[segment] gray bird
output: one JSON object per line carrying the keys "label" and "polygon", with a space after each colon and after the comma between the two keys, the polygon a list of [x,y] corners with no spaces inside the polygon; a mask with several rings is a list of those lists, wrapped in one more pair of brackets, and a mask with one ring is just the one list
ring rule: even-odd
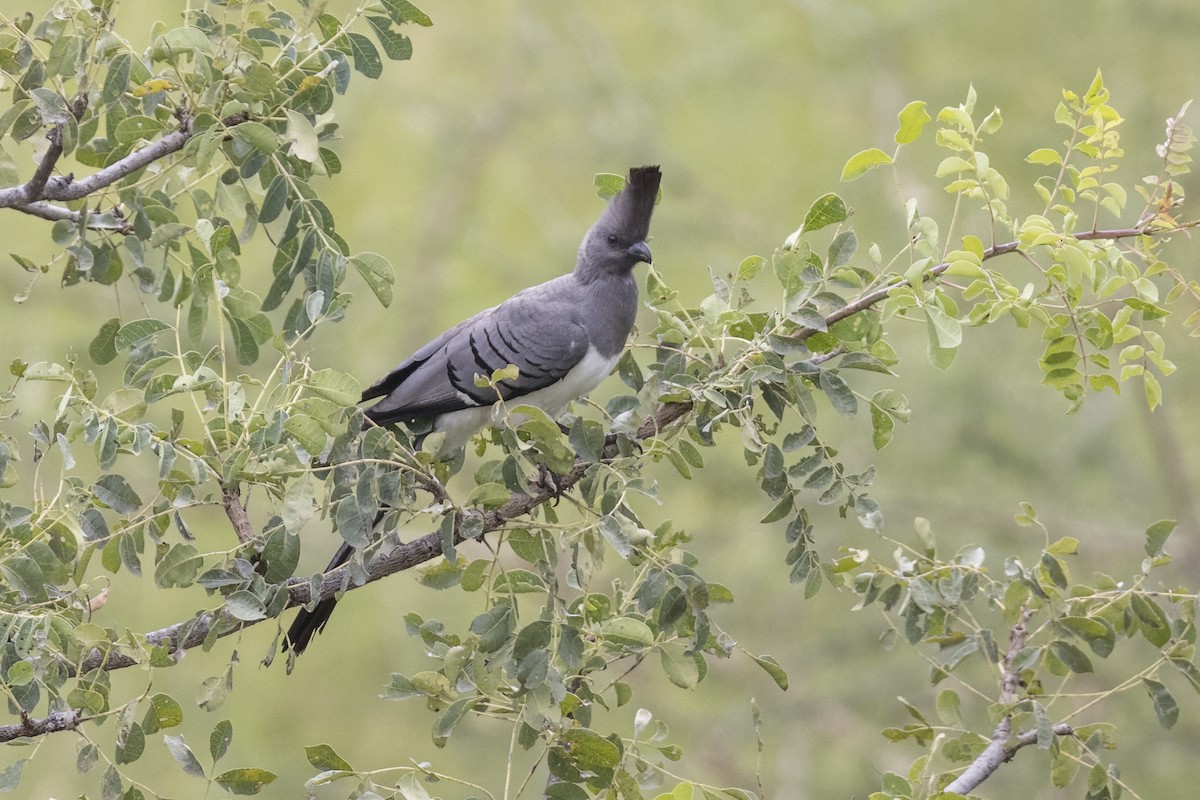
{"label": "gray bird", "polygon": [[[646,239],[662,176],[657,165],[631,168],[626,182],[582,240],[573,272],[520,291],[502,303],[474,315],[423,346],[400,365],[362,393],[362,401],[382,398],[364,412],[369,421],[378,425],[433,419],[433,430],[446,433],[438,455],[448,455],[464,445],[479,428],[498,419],[505,405],[533,405],[557,417],[571,401],[593,390],[615,368],[635,320],[638,292],[632,269],[639,263],[652,261]],[[327,622],[337,600],[328,598],[310,612],[302,609],[289,629],[285,646],[299,655]],[[476,387],[475,375],[489,376],[511,364],[519,368],[518,376],[490,386]],[[354,549],[344,543],[325,570],[330,570],[348,561]]]}

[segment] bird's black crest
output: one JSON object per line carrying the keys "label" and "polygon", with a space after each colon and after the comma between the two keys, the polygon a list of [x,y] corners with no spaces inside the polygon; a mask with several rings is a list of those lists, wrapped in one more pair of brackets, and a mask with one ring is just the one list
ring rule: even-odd
{"label": "bird's black crest", "polygon": [[620,229],[624,231],[631,241],[643,241],[648,234],[651,218],[658,194],[661,178],[659,165],[635,167],[630,169],[626,185],[612,200],[609,207],[610,214]]}

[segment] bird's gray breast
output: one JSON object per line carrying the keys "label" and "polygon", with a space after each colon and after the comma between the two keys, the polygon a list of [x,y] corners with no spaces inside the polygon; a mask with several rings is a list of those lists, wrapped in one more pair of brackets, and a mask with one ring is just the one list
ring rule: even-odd
{"label": "bird's gray breast", "polygon": [[581,319],[588,336],[590,345],[602,356],[614,358],[619,357],[626,343],[636,317],[638,295],[636,282],[631,274],[605,276],[582,287]]}

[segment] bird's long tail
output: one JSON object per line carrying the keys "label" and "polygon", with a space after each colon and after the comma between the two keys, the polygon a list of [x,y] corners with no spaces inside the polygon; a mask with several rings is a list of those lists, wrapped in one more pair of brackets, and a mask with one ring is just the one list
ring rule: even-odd
{"label": "bird's long tail", "polygon": [[[288,629],[284,646],[285,650],[290,650],[298,656],[303,653],[314,636],[324,628],[337,603],[337,598],[332,597],[319,602],[311,612],[302,608]],[[355,549],[348,544],[343,543],[325,569],[326,573],[340,566],[349,560]]]}
{"label": "bird's long tail", "polygon": [[[311,612],[302,608],[289,628],[283,646],[285,651],[290,649],[296,656],[303,653],[315,635],[325,627],[338,601],[335,596],[319,602]],[[354,552],[354,548],[347,543],[343,543],[336,552],[324,570],[325,574],[346,563]],[[380,510],[375,517],[372,528],[378,526],[386,513],[386,508]]]}

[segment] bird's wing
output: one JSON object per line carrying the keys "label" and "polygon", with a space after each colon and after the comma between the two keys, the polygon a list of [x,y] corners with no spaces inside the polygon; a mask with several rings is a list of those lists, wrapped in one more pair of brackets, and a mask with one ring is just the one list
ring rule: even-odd
{"label": "bird's wing", "polygon": [[[502,304],[472,317],[423,347],[408,360],[365,392],[364,399],[384,397],[365,414],[378,424],[432,417],[455,411],[491,405],[499,399],[514,400],[560,381],[587,353],[590,341],[578,317],[577,305],[555,296],[547,284],[521,292]],[[475,385],[475,375],[489,376],[512,363],[519,371],[517,378],[501,380],[495,387]]]}

